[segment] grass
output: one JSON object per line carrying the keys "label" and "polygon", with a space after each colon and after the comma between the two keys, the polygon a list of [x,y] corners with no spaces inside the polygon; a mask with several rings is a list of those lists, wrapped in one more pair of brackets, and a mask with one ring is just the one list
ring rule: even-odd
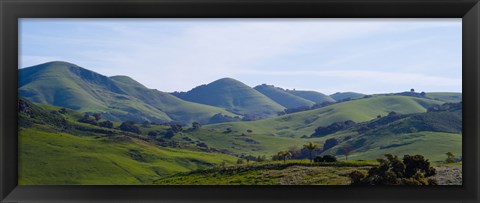
{"label": "grass", "polygon": [[206,170],[199,170],[191,172],[178,174],[157,180],[153,183],[160,185],[346,185],[350,184],[350,180],[347,175],[355,170],[361,170],[365,171],[372,166],[377,165],[377,163],[373,164],[369,162],[361,163],[361,161],[353,162],[342,162],[331,163],[311,164],[306,160],[288,160],[285,165],[281,162],[254,163],[249,165],[239,165]]}
{"label": "grass", "polygon": [[35,128],[29,128],[19,130],[19,185],[130,185],[151,184],[153,180],[176,173],[211,167],[225,161],[229,163],[234,163],[236,158],[228,155],[159,147],[146,142],[122,136],[110,137],[81,137],[63,133],[42,131]]}
{"label": "grass", "polygon": [[211,116],[220,113],[233,116],[233,114],[221,108],[188,102],[179,99],[167,93],[161,92],[156,90],[148,89],[139,83],[128,77],[114,77],[110,78],[66,62],[51,62],[19,70],[19,94],[31,101],[65,107],[83,112],[102,112],[112,120],[133,120],[139,122],[146,120],[153,121],[169,121],[173,120],[185,122],[186,123],[195,121],[207,122]]}
{"label": "grass", "polygon": [[[451,152],[457,156],[462,154],[462,135],[460,134],[436,132],[417,132],[419,133],[397,134],[393,134],[371,139],[375,139],[375,141],[355,151],[349,158],[354,159],[370,159],[383,158],[383,154],[393,154],[402,157],[406,154],[415,155],[413,154],[418,154],[422,155],[431,161],[443,161],[447,158],[446,153]],[[396,147],[389,147],[394,146]]]}
{"label": "grass", "polygon": [[317,109],[285,115],[279,117],[248,122],[236,122],[208,125],[204,128],[211,129],[222,129],[230,128],[237,131],[242,132],[249,130],[253,130],[253,132],[258,134],[279,136],[288,137],[300,137],[304,135],[310,136],[317,127],[328,125],[334,122],[341,121],[352,120],[356,122],[361,122],[370,120],[375,118],[379,115],[384,116],[393,111],[403,114],[426,112],[426,107],[431,105],[444,103],[440,101],[403,96],[372,96],[374,97],[363,99],[359,99],[347,102],[340,103]]}
{"label": "grass", "polygon": [[284,107],[257,91],[239,81],[229,78],[223,78],[205,85],[199,86],[183,94],[175,94],[182,99],[193,102],[219,107],[223,108],[235,113],[253,115],[263,117],[269,117],[276,116],[278,112],[283,111]]}

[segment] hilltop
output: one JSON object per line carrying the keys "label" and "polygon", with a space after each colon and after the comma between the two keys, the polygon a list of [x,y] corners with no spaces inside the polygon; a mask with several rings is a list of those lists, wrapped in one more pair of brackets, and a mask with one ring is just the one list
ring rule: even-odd
{"label": "hilltop", "polygon": [[36,102],[69,108],[85,112],[100,112],[103,116],[116,121],[132,120],[139,122],[147,121],[152,122],[168,122],[173,121],[186,123],[196,121],[207,123],[212,116],[219,113],[233,116],[235,115],[221,108],[184,101],[167,93],[152,89],[147,88],[136,81],[126,76],[120,76],[108,77],[83,68],[76,65],[64,62],[51,62],[19,70],[19,95]]}
{"label": "hilltop", "polygon": [[187,92],[173,93],[172,94],[182,99],[193,102],[219,107],[224,108],[231,112],[238,114],[264,118],[276,116],[278,112],[282,111],[285,107],[284,107],[252,88],[237,80],[230,78],[223,78],[204,85],[198,86]]}

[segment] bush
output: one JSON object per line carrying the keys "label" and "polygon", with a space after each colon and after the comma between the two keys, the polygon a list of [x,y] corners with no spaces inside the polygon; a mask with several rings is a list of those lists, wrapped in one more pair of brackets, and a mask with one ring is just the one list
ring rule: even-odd
{"label": "bush", "polygon": [[327,139],[324,144],[323,146],[323,150],[325,151],[329,149],[334,147],[335,146],[339,144],[338,140],[334,138],[329,138],[331,139]]}
{"label": "bush", "polygon": [[119,127],[120,130],[124,131],[131,132],[139,134],[141,133],[140,129],[136,126],[135,127],[135,123],[131,121],[126,121],[122,123]]}
{"label": "bush", "polygon": [[314,162],[318,163],[325,162],[336,162],[337,160],[335,156],[329,155],[324,155],[326,156],[321,157],[323,156],[317,156],[314,158]]}
{"label": "bush", "polygon": [[148,136],[153,139],[155,139],[158,134],[156,134],[158,133],[154,131],[150,131],[149,133],[148,131]]}
{"label": "bush", "polygon": [[356,124],[355,122],[351,120],[346,120],[348,121],[340,122],[335,122],[327,126],[321,126],[315,129],[315,132],[310,136],[313,137],[321,137],[349,128],[355,125]]}
{"label": "bush", "polygon": [[326,155],[323,157],[324,161],[325,162],[336,162],[337,160],[335,156],[330,155]]}
{"label": "bush", "polygon": [[100,122],[99,125],[100,127],[111,128],[113,127],[113,123],[107,120],[107,121]]}
{"label": "bush", "polygon": [[368,174],[359,171],[355,171],[349,174],[352,185],[437,185],[437,182],[433,179],[427,178],[436,174],[435,168],[431,167],[429,161],[424,159],[424,157],[420,155],[415,155],[413,156],[405,155],[402,161],[396,156],[385,154],[386,159],[378,159],[380,166],[372,167],[368,172]]}
{"label": "bush", "polygon": [[95,118],[87,114],[84,114],[84,117],[78,120],[79,122],[86,123],[93,125],[97,125],[98,124]]}

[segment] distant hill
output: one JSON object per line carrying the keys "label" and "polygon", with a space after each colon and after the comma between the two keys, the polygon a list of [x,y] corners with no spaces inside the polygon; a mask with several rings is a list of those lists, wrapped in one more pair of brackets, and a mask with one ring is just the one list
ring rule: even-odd
{"label": "distant hill", "polygon": [[387,116],[362,123],[340,132],[334,134],[336,139],[340,141],[339,145],[328,150],[324,154],[331,154],[342,155],[342,149],[347,145],[356,159],[373,159],[381,157],[385,153],[395,154],[401,156],[407,153],[412,154],[416,153],[424,155],[431,159],[438,161],[446,158],[445,153],[449,151],[461,156],[462,124],[462,111],[457,109],[453,111],[440,111],[402,115],[397,115]]}
{"label": "distant hill", "polygon": [[431,99],[436,99],[447,102],[458,102],[462,101],[462,93],[450,92],[428,92],[430,93],[426,93],[426,97],[433,98]]}
{"label": "distant hill", "polygon": [[116,76],[110,78],[67,62],[50,62],[19,70],[19,94],[29,100],[36,102],[65,107],[84,112],[101,112],[103,116],[111,120],[120,121],[131,120],[139,122],[147,121],[164,122],[174,121],[179,122],[190,122],[195,121],[208,122],[209,118],[218,113],[229,115],[234,115],[220,108],[184,101],[167,93],[147,88],[131,78],[124,76]]}
{"label": "distant hill", "polygon": [[393,96],[373,96],[369,98],[354,100],[346,102],[338,103],[328,106],[312,110],[289,114],[273,118],[244,123],[240,122],[217,124],[206,126],[206,128],[217,128],[224,129],[229,127],[235,130],[244,131],[248,129],[252,130],[257,133],[261,133],[269,135],[292,137],[299,137],[312,134],[316,127],[328,125],[335,122],[350,120],[357,122],[362,122],[371,120],[375,118],[379,115],[384,116],[393,111],[402,114],[406,114],[426,112],[428,108],[437,105],[443,104],[443,102],[429,99],[403,96]]}
{"label": "distant hill", "polygon": [[188,92],[180,93],[177,92],[172,94],[182,99],[193,102],[219,107],[224,108],[231,112],[238,114],[261,117],[269,117],[276,116],[278,112],[283,111],[285,108],[261,93],[241,82],[231,78],[222,78],[206,85],[202,85],[194,88]]}
{"label": "distant hill", "polygon": [[298,96],[311,101],[315,103],[319,103],[320,104],[324,102],[335,102],[335,99],[327,95],[314,91],[295,90],[287,90],[288,93]]}
{"label": "distant hill", "polygon": [[287,108],[294,108],[302,106],[309,106],[309,107],[315,104],[315,103],[311,101],[295,95],[281,88],[270,85],[262,84],[264,85],[259,85],[253,88],[268,97],[279,104]]}
{"label": "distant hill", "polygon": [[365,96],[365,94],[358,93],[354,92],[337,92],[337,93],[330,95],[330,97],[337,101],[339,101],[347,99],[355,99],[360,98]]}

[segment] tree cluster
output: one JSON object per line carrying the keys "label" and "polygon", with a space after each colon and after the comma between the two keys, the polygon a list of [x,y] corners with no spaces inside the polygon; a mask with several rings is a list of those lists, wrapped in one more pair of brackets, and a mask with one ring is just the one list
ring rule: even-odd
{"label": "tree cluster", "polygon": [[386,154],[386,159],[378,159],[380,165],[373,167],[366,173],[359,171],[355,171],[350,174],[349,175],[352,185],[437,185],[436,180],[427,178],[436,174],[436,170],[430,166],[429,160],[425,160],[423,156],[419,155],[409,156],[411,155],[405,155],[402,161],[397,156]]}
{"label": "tree cluster", "polygon": [[355,126],[356,123],[355,122],[351,120],[346,120],[348,121],[340,122],[335,122],[327,126],[321,126],[315,129],[315,132],[310,136],[313,137],[322,137],[326,135],[330,134],[346,129],[350,127]]}
{"label": "tree cluster", "polygon": [[337,160],[335,156],[330,155],[327,155],[323,156],[317,156],[314,158],[314,162],[316,163],[325,162],[336,162]]}
{"label": "tree cluster", "polygon": [[119,127],[120,130],[134,133],[139,134],[141,134],[141,132],[139,128],[137,127],[133,121],[126,121],[122,123]]}

